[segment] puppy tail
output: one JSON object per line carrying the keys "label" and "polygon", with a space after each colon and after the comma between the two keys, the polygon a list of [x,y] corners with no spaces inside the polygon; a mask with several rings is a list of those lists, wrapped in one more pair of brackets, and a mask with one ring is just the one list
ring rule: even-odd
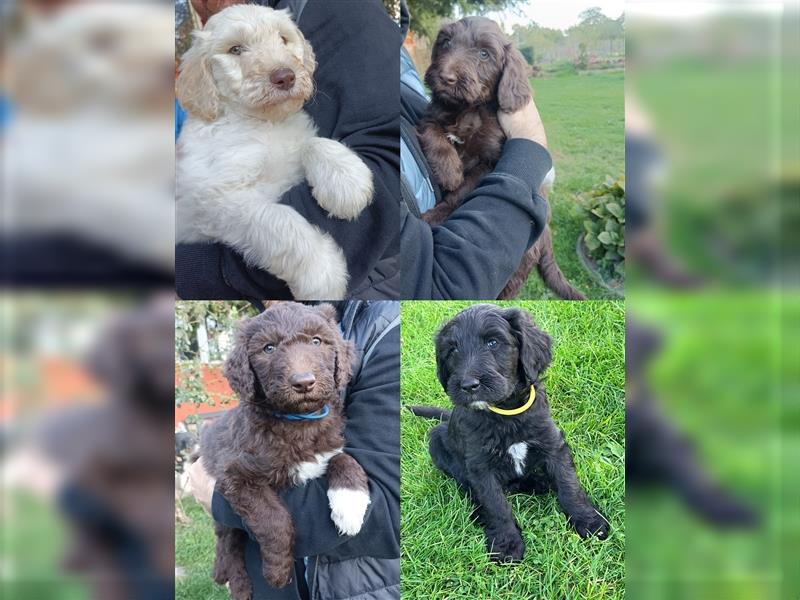
{"label": "puppy tail", "polygon": [[541,254],[537,267],[544,284],[560,298],[566,300],[584,300],[587,298],[571,284],[563,274],[556,260],[553,249],[551,235],[549,226],[544,229],[545,230],[537,243],[541,245]]}
{"label": "puppy tail", "polygon": [[414,415],[425,418],[433,419],[441,421],[445,421],[449,420],[452,411],[441,408],[429,406],[412,406],[408,408]]}

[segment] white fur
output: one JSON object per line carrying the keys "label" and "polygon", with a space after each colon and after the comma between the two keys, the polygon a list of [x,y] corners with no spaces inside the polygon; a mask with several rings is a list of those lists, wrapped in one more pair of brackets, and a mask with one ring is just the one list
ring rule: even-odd
{"label": "white fur", "polygon": [[488,410],[489,404],[483,401],[475,401],[469,404],[470,408],[477,410]]}
{"label": "white fur", "polygon": [[335,456],[343,452],[341,448],[332,451],[316,454],[313,461],[301,462],[292,468],[291,473],[294,483],[298,485],[302,485],[321,476],[326,472],[329,461]]}
{"label": "white fur", "polygon": [[518,442],[508,447],[507,452],[512,459],[516,473],[521,476],[524,474],[525,463],[528,450],[528,444],[525,442]]}
{"label": "white fur", "polygon": [[556,173],[555,172],[555,168],[552,166],[545,176],[541,187],[545,188],[548,190],[552,190],[555,182]]}
{"label": "white fur", "polygon": [[359,533],[363,523],[367,508],[370,503],[369,491],[343,488],[329,489],[327,493],[331,510],[331,518],[341,535],[353,536]]}
{"label": "white fur", "polygon": [[[286,12],[253,5],[235,5],[215,15],[198,35],[186,58],[177,89],[190,114],[178,142],[176,238],[178,242],[220,241],[240,251],[248,262],[286,281],[296,299],[340,299],[345,296],[348,276],[344,255],[332,238],[310,223],[293,208],[278,203],[284,193],[307,178],[317,202],[333,216],[352,220],[371,202],[373,192],[372,175],[359,156],[340,143],[317,137],[315,125],[301,107],[312,91],[313,52]],[[291,91],[276,90],[269,82],[269,73],[284,66],[294,70],[297,80]],[[247,49],[238,57],[226,52],[232,40]]]}

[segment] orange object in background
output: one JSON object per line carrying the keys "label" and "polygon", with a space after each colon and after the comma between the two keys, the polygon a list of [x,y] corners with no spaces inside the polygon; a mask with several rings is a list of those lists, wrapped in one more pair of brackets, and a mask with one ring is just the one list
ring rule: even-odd
{"label": "orange object in background", "polygon": [[[236,398],[223,374],[222,365],[202,365],[202,383],[208,398],[207,402],[199,404],[185,403],[175,407],[175,427],[191,415],[207,414],[214,413],[232,408],[238,404]],[[180,375],[176,372],[176,387],[180,385]]]}

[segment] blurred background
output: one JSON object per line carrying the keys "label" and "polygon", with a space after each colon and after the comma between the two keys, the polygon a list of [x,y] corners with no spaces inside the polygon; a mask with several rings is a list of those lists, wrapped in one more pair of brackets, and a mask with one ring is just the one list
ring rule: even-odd
{"label": "blurred background", "polygon": [[626,584],[630,598],[798,598],[798,552],[800,541],[800,491],[795,471],[800,452],[798,392],[798,277],[797,246],[800,167],[798,148],[798,15],[796,3],[764,2],[629,2],[626,7],[626,268],[627,340],[627,521]]}
{"label": "blurred background", "polygon": [[171,1],[107,2],[73,0],[5,0],[2,4],[2,49],[0,55],[3,77],[0,86],[0,135],[3,141],[4,184],[1,238],[4,256],[3,281],[10,285],[125,285],[132,282],[142,285],[168,285],[173,275],[174,188],[174,9]]}

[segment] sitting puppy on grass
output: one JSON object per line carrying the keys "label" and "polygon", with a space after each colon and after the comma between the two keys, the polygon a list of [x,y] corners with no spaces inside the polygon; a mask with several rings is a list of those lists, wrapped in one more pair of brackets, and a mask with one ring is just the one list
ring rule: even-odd
{"label": "sitting puppy on grass", "polygon": [[561,431],[552,420],[541,376],[551,361],[551,338],[534,325],[528,313],[516,308],[505,309],[492,305],[475,305],[458,314],[441,329],[436,337],[437,376],[455,406],[453,412],[431,407],[411,407],[415,415],[446,421],[430,431],[429,449],[434,464],[458,483],[469,495],[476,507],[475,515],[485,531],[487,550],[496,562],[520,561],[526,547],[506,496],[505,492],[544,493],[553,489],[568,519],[583,538],[594,535],[603,540],[608,536],[609,524],[589,500],[577,477],[570,450]]}
{"label": "sitting puppy on grass", "polygon": [[203,30],[194,33],[194,43],[183,58],[176,95],[189,115],[178,141],[176,236],[178,243],[220,241],[238,250],[249,263],[284,280],[297,300],[336,300],[346,297],[348,275],[344,253],[331,237],[311,224],[292,207],[278,203],[283,194],[306,178],[317,201],[333,218],[355,219],[373,198],[372,173],[358,155],[339,142],[317,136],[316,126],[301,108],[314,92],[315,54],[286,11],[240,3],[211,16]]}
{"label": "sitting puppy on grass", "polygon": [[[360,530],[370,501],[367,476],[361,466],[343,450],[345,419],[340,395],[351,378],[352,343],[343,340],[337,324],[335,309],[329,304],[311,307],[293,303],[280,303],[241,324],[234,347],[225,365],[225,375],[241,403],[203,430],[200,453],[208,474],[217,480],[216,487],[243,520],[261,548],[263,577],[275,588],[289,584],[294,568],[294,529],[291,516],[277,493],[288,486],[301,485],[324,474],[327,469],[331,518],[342,535],[356,535]],[[233,600],[250,600],[253,590],[245,565],[246,532],[216,523],[217,543],[213,577],[221,586],[228,582]]]}

